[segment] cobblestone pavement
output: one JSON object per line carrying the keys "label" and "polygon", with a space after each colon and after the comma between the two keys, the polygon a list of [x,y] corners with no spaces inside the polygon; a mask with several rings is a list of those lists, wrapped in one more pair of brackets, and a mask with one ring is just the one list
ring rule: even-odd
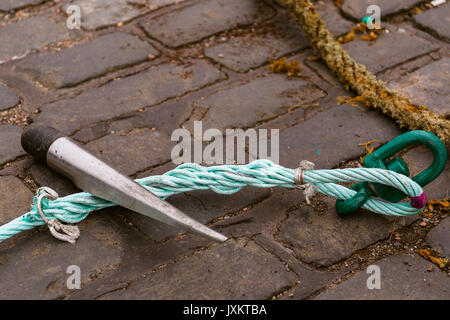
{"label": "cobblestone pavement", "polygon": [[[314,161],[317,169],[354,166],[365,153],[363,143],[376,139],[375,147],[402,133],[393,121],[361,105],[337,105],[337,97],[349,95],[321,63],[312,59],[313,53],[302,33],[281,4],[274,1],[248,0],[81,0],[69,1],[22,0],[18,1],[0,0],[0,222],[4,223],[27,211],[37,186],[50,186],[64,196],[78,190],[69,181],[33,161],[20,147],[21,131],[31,123],[46,124],[56,127],[85,145],[91,151],[131,177],[141,177],[171,170],[172,130],[183,127],[192,130],[194,120],[203,120],[203,128],[280,128],[280,164],[293,168],[303,159]],[[393,219],[362,211],[344,218],[336,214],[333,199],[318,195],[308,207],[300,191],[292,190],[247,188],[236,194],[227,196],[207,191],[193,192],[172,197],[168,201],[193,217],[230,237],[225,243],[216,243],[192,234],[178,234],[179,230],[117,207],[96,212],[80,224],[81,237],[75,246],[54,240],[45,227],[23,233],[0,244],[0,298],[53,299],[337,299],[357,298],[392,299],[450,299],[449,269],[432,263],[420,249],[428,249],[434,257],[449,258],[449,219],[446,212],[426,212],[417,217]],[[332,1],[317,1],[316,5],[331,31],[337,36],[347,33],[363,15],[369,2],[381,5],[385,30],[372,42],[358,38],[343,45],[351,56],[412,100],[448,117],[450,113],[449,74],[449,3],[433,8],[417,0],[362,1],[343,0],[340,8]],[[269,67],[270,60],[282,57],[298,61],[302,68],[300,78],[272,73]],[[430,200],[448,199],[450,172],[448,162],[445,172],[425,189]],[[403,155],[413,172],[419,172],[431,162],[431,154],[418,146]],[[66,26],[66,7],[72,3],[82,9],[82,29],[69,30]],[[81,267],[81,290],[69,290],[66,284],[70,264]],[[379,266],[381,273],[381,289],[369,290],[367,267],[372,264]],[[288,109],[299,104],[310,107]]]}

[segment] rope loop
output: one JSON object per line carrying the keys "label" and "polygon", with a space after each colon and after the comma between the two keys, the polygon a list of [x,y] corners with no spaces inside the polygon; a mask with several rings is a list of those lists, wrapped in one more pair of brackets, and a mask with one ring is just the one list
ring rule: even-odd
{"label": "rope loop", "polygon": [[42,219],[47,225],[49,224],[49,220],[48,220],[43,212],[42,205],[43,200],[46,199],[45,204],[49,204],[47,199],[51,200],[55,200],[60,197],[59,196],[57,192],[52,189],[48,187],[39,187],[36,193],[37,200],[36,201],[36,205],[37,211]]}
{"label": "rope loop", "polygon": [[48,187],[42,187],[37,190],[36,195],[37,198],[36,203],[37,210],[40,216],[45,223],[48,227],[52,235],[59,240],[68,242],[75,245],[76,239],[80,236],[80,232],[77,226],[65,225],[61,223],[61,222],[54,218],[48,220],[43,212],[42,203],[45,198],[46,201],[51,200],[55,200],[59,198],[58,193],[52,189]]}
{"label": "rope loop", "polygon": [[294,170],[294,182],[299,190],[304,190],[304,194],[307,204],[310,204],[311,200],[311,199],[315,194],[317,190],[316,186],[315,188],[311,183],[305,183],[304,180],[304,174],[306,170],[313,170],[315,166],[315,164],[306,160],[302,160],[299,165],[299,167]]}

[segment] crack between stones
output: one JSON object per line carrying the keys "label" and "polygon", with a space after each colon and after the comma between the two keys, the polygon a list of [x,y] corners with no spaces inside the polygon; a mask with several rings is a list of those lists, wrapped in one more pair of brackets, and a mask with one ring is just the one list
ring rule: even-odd
{"label": "crack between stones", "polygon": [[[221,82],[228,80],[228,76],[221,71],[220,72],[226,77],[220,78],[212,82],[191,90],[187,92],[167,98],[158,102],[154,104],[145,106],[140,108],[136,110],[121,114],[110,118],[92,122],[88,126],[84,127],[80,127],[70,134],[70,136],[73,136],[79,132],[83,129],[89,128],[102,123],[112,122],[120,120],[124,117],[131,117],[141,112],[144,112],[150,109],[161,105],[167,102],[181,98],[199,91],[203,89]],[[92,140],[87,141],[87,143],[97,140],[101,138],[97,138]],[[102,136],[110,135],[109,133],[106,134]],[[116,80],[115,78],[110,81]]]}
{"label": "crack between stones", "polygon": [[[176,46],[168,46],[158,39],[149,34],[144,27],[140,25],[138,26],[145,35],[150,39],[156,42],[160,45],[171,50],[179,50],[188,48],[193,45],[198,44],[207,39],[213,37],[230,32],[241,29],[247,29],[251,26],[272,20],[277,16],[278,11],[265,1],[263,1],[269,9],[274,12],[269,16],[263,20],[258,21],[245,24],[238,24],[231,28],[213,33],[203,37],[200,39],[196,40]],[[176,11],[179,11],[187,7],[191,7],[200,2],[195,2],[193,3],[189,3],[179,7]],[[156,18],[170,13],[171,12],[163,13],[162,14],[153,16],[152,18]]]}
{"label": "crack between stones", "polygon": [[[195,255],[205,251],[209,250],[215,246],[220,245],[217,243],[212,243],[212,244],[205,246],[200,247],[192,252],[183,256],[182,258],[174,259],[156,266],[152,270],[141,275],[140,276],[127,281],[123,284],[116,288],[107,291],[107,292],[99,294],[92,299],[99,299],[106,294],[120,290],[124,288],[126,290],[130,288],[134,282],[138,281],[147,277],[167,267],[178,263]],[[237,237],[232,240],[237,241],[241,239],[249,239],[246,237]],[[248,240],[251,241],[251,239]]]}

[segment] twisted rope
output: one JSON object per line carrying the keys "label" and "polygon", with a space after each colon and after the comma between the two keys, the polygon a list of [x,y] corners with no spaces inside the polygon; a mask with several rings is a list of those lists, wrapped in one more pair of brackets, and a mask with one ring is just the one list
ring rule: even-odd
{"label": "twisted rope", "polygon": [[[268,160],[258,160],[246,165],[227,165],[204,167],[193,163],[183,164],[172,170],[162,175],[152,176],[135,181],[157,196],[163,199],[176,194],[196,190],[205,190],[209,189],[221,194],[233,194],[248,186],[264,188],[277,187],[296,188],[294,170],[275,164]],[[321,193],[345,200],[354,196],[356,192],[333,182],[362,182],[379,183],[397,188],[413,198],[421,196],[423,192],[421,187],[406,176],[387,170],[372,168],[350,168],[348,169],[324,170],[306,170],[303,174],[305,183],[310,183]],[[81,192],[51,201],[45,198],[41,198],[43,211],[47,220],[54,219],[67,223],[77,223],[85,219],[91,212],[116,205],[106,200],[98,198],[87,192]],[[46,224],[37,210],[37,197],[34,198],[31,210],[23,215],[0,227],[0,242],[5,240],[22,231]],[[394,204],[370,198],[362,208],[381,214],[395,216],[404,216],[417,214],[422,210],[411,207],[410,203],[404,203]]]}
{"label": "twisted rope", "polygon": [[318,56],[322,59],[329,69],[345,87],[357,93],[362,99],[366,106],[379,110],[393,119],[402,127],[406,127],[412,130],[419,129],[431,132],[438,136],[446,145],[450,145],[450,121],[443,116],[433,112],[423,105],[418,106],[411,103],[408,99],[397,92],[386,87],[384,82],[376,78],[365,66],[358,63],[343,49],[341,45],[327,29],[325,23],[318,14],[316,9],[310,0],[279,0],[293,13],[294,19],[298,22],[306,37]]}

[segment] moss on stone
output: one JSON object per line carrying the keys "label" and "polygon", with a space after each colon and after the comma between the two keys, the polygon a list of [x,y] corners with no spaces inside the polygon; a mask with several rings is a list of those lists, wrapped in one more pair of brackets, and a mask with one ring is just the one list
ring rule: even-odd
{"label": "moss on stone", "polygon": [[369,107],[380,110],[385,114],[394,119],[400,127],[405,127],[411,130],[422,129],[433,133],[439,137],[447,146],[450,145],[450,121],[439,115],[431,111],[426,107],[422,105],[417,106],[411,103],[407,98],[402,96],[395,91],[387,88],[384,82],[377,79],[365,66],[360,64],[353,60],[340,44],[327,29],[325,24],[320,17],[312,4],[309,0],[281,0],[292,11],[296,20],[300,25],[306,37],[314,49],[316,53],[326,64],[330,70],[347,89],[357,93],[363,103]]}

